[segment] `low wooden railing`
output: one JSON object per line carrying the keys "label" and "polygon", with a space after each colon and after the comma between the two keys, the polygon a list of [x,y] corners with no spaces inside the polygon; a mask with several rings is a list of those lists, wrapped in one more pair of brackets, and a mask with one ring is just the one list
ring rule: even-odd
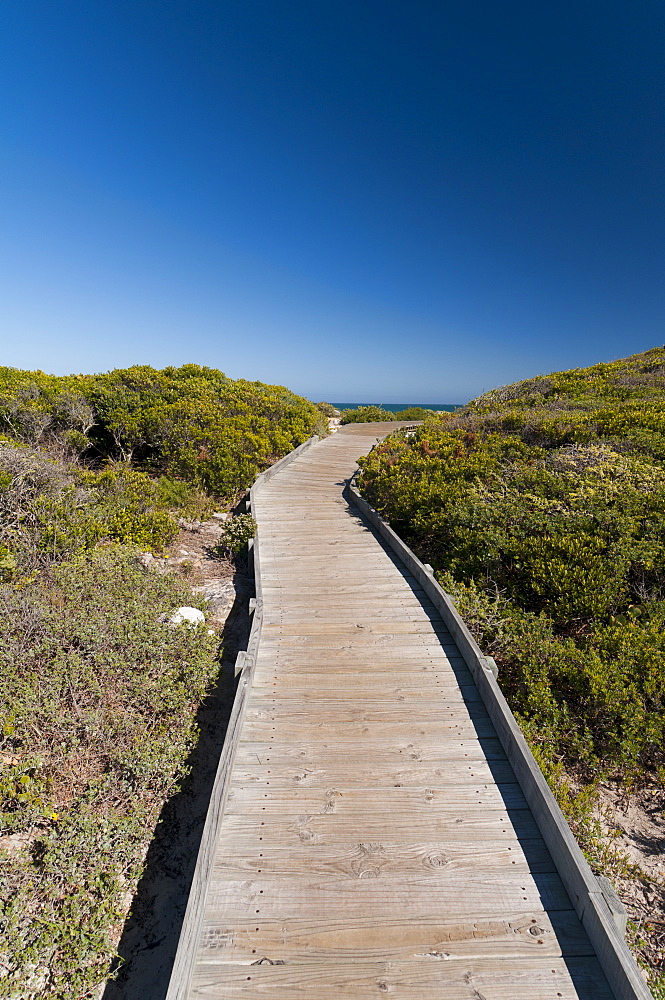
{"label": "low wooden railing", "polygon": [[451,599],[438,584],[430,567],[424,564],[378,513],[363,498],[353,483],[349,483],[346,491],[347,497],[399,558],[423,589],[443,619],[471,672],[481,697],[574,908],[587,933],[594,950],[617,1000],[654,1000],[622,935],[626,922],[621,906],[610,885],[594,876],[575,839],[500,689],[495,672],[458,613]]}
{"label": "low wooden railing", "polygon": [[[250,545],[250,557],[253,563],[255,587],[254,609],[247,651],[239,652],[236,664],[236,674],[240,676],[211,795],[194,874],[173,967],[166,1000],[187,1000],[199,943],[218,837],[228,791],[229,781],[255,667],[263,620],[262,586],[260,564],[260,533],[258,527]],[[250,490],[248,507],[253,513],[253,501],[267,481],[320,439],[315,435],[285,456],[258,477]]]}

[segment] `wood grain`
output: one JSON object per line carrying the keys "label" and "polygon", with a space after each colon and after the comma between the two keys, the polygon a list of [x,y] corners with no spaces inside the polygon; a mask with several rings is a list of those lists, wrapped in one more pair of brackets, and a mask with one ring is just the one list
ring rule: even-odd
{"label": "wood grain", "polygon": [[356,918],[276,921],[261,919],[258,929],[255,920],[246,917],[234,919],[232,925],[209,921],[203,928],[202,947],[205,961],[253,964],[257,962],[282,961],[286,964],[320,962],[324,964],[354,961],[396,961],[426,959],[449,961],[466,958],[530,956],[592,956],[593,952],[588,939],[574,913],[567,910],[544,914],[540,912],[504,913],[498,918],[477,918],[467,921],[442,916],[437,919],[424,916],[414,922],[396,916],[380,919],[373,915]]}
{"label": "wood grain", "polygon": [[332,762],[352,763],[358,760],[401,765],[415,762],[478,761],[506,760],[506,754],[498,739],[476,740],[471,739],[450,741],[415,739],[386,743],[382,741],[359,741],[307,742],[253,741],[245,740],[242,731],[234,760],[242,766],[255,763],[271,765],[297,762],[302,766],[328,765]]}
{"label": "wood grain", "polygon": [[273,762],[242,764],[236,759],[233,776],[235,782],[242,787],[258,786],[285,787],[331,787],[340,782],[347,787],[372,789],[379,786],[406,787],[428,787],[447,788],[461,784],[494,782],[505,783],[514,780],[514,773],[508,761],[502,759],[490,761],[483,757],[473,761],[452,759],[442,762],[413,761],[409,763],[375,762],[358,762],[357,756],[347,760],[322,761],[305,766],[296,762],[277,764]]}
{"label": "wood grain", "polygon": [[277,789],[267,782],[261,787],[233,782],[229,790],[226,806],[230,812],[254,815],[261,813],[285,813],[288,809],[298,813],[351,815],[403,811],[416,816],[424,812],[434,821],[453,812],[457,815],[462,810],[472,813],[489,809],[527,809],[526,802],[520,787],[514,782],[499,785],[493,782],[481,785],[472,783],[447,785],[433,783],[429,786],[413,787],[378,785],[368,788],[349,787],[342,782],[316,788],[300,785]]}
{"label": "wood grain", "polygon": [[213,876],[207,898],[207,914],[223,923],[251,913],[266,919],[316,919],[324,913],[332,917],[356,919],[370,912],[380,918],[391,918],[398,912],[402,918],[415,919],[453,913],[464,920],[501,915],[510,904],[516,912],[572,910],[558,874],[536,875],[483,870],[472,875],[467,872],[439,875],[404,875],[401,879],[357,878],[330,875],[317,879],[298,874],[295,870],[286,878],[270,878],[259,875],[254,879],[234,880]]}
{"label": "wood grain", "polygon": [[235,745],[205,903],[205,912],[186,989],[168,1000],[265,996],[271,1000],[349,1000],[385,993],[414,1000],[608,1000],[612,995],[511,764],[466,653],[441,611],[417,562],[407,569],[387,542],[379,540],[343,492],[360,456],[394,425],[349,426],[261,478],[252,492],[252,512],[259,525],[254,554],[263,626],[252,658],[252,680]]}
{"label": "wood grain", "polygon": [[[201,961],[194,979],[192,997],[232,1000],[254,995],[286,1000],[303,995],[321,1000],[363,1000],[386,994],[416,1000],[521,1000],[611,1000],[612,996],[599,963],[591,957],[573,958],[475,958],[451,962],[431,956],[413,960],[341,962],[324,966],[321,962],[249,965],[231,963],[219,965],[212,959]],[[220,973],[224,986],[220,988]]]}
{"label": "wood grain", "polygon": [[556,872],[551,857],[540,839],[498,844],[483,842],[448,843],[444,852],[440,842],[399,844],[393,843],[352,842],[336,845],[334,851],[325,846],[298,844],[287,847],[265,847],[257,854],[242,852],[227,839],[221,840],[215,861],[215,877],[238,879],[261,872],[268,877],[297,875],[387,879],[415,876],[450,874],[472,875],[484,870],[504,870],[526,874]]}

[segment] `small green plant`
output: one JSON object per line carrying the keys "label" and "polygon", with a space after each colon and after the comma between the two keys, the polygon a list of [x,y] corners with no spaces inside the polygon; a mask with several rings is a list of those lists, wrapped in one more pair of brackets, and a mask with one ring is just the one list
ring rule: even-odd
{"label": "small green plant", "polygon": [[205,520],[215,508],[213,500],[202,490],[185,481],[172,479],[166,476],[160,476],[157,482],[157,499],[160,505],[178,513],[182,517],[198,520]]}
{"label": "small green plant", "polygon": [[409,420],[418,421],[423,420],[433,412],[433,411],[425,409],[421,407],[410,407],[392,414],[392,419],[397,420]]}
{"label": "small green plant", "polygon": [[16,569],[17,565],[15,557],[6,546],[0,544],[0,581],[6,581],[11,579]]}
{"label": "small green plant", "polygon": [[653,1000],[665,1000],[665,973],[656,974],[651,977],[649,981],[649,985],[653,996]]}
{"label": "small green plant", "polygon": [[71,429],[64,432],[63,439],[72,451],[77,455],[81,455],[90,447],[90,441],[87,436],[77,429]]}
{"label": "small green plant", "polygon": [[228,550],[235,554],[241,553],[246,547],[250,539],[254,537],[256,530],[256,523],[250,514],[240,514],[224,522],[220,536],[219,550]]}

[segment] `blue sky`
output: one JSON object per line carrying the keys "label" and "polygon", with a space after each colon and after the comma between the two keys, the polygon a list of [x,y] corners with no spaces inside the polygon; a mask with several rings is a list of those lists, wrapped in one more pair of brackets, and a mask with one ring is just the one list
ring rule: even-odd
{"label": "blue sky", "polygon": [[622,356],[665,342],[665,129],[665,8],[656,0],[449,2],[256,0],[4,0],[0,6],[0,363],[61,373],[143,364],[203,363],[240,377],[284,384],[311,397],[341,400],[462,402],[488,388],[534,374]]}

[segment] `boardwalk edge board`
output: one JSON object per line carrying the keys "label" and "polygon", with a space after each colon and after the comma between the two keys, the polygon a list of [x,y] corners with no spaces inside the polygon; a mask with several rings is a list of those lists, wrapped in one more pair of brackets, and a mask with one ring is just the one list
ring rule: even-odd
{"label": "boardwalk edge board", "polygon": [[[594,948],[601,967],[617,1000],[654,1000],[615,922],[620,915],[604,893],[602,883],[593,876],[499,688],[490,666],[448,597],[425,566],[352,485],[348,484],[344,494],[406,566],[441,615],[470,670],[475,683],[576,912]],[[218,837],[226,802],[231,773],[254,674],[263,619],[260,532],[258,528],[250,548],[254,566],[256,593],[252,625],[247,650],[238,659],[239,682],[214,784],[166,1000],[187,1000],[191,986]],[[313,436],[258,477],[250,491],[247,509],[254,512],[253,500],[264,484],[318,441]]]}
{"label": "boardwalk edge board", "polygon": [[[253,562],[255,585],[254,609],[247,651],[238,654],[235,674],[240,676],[207,812],[193,878],[167,993],[166,1000],[186,1000],[189,992],[203,920],[208,888],[211,880],[216,844],[224,811],[230,777],[256,662],[263,619],[259,532],[257,527],[250,549],[250,556]],[[248,510],[253,510],[253,499],[269,479],[320,440],[316,434],[289,453],[257,477],[249,493]]]}
{"label": "boardwalk edge board", "polygon": [[577,914],[586,931],[617,1000],[654,1000],[617,925],[616,919],[603,890],[603,883],[594,876],[532,754],[520,729],[500,689],[494,672],[449,597],[435,580],[430,567],[423,564],[407,545],[367,502],[350,482],[346,489],[347,497],[396,554],[421,586],[442,617],[469,668],[494,727]]}

